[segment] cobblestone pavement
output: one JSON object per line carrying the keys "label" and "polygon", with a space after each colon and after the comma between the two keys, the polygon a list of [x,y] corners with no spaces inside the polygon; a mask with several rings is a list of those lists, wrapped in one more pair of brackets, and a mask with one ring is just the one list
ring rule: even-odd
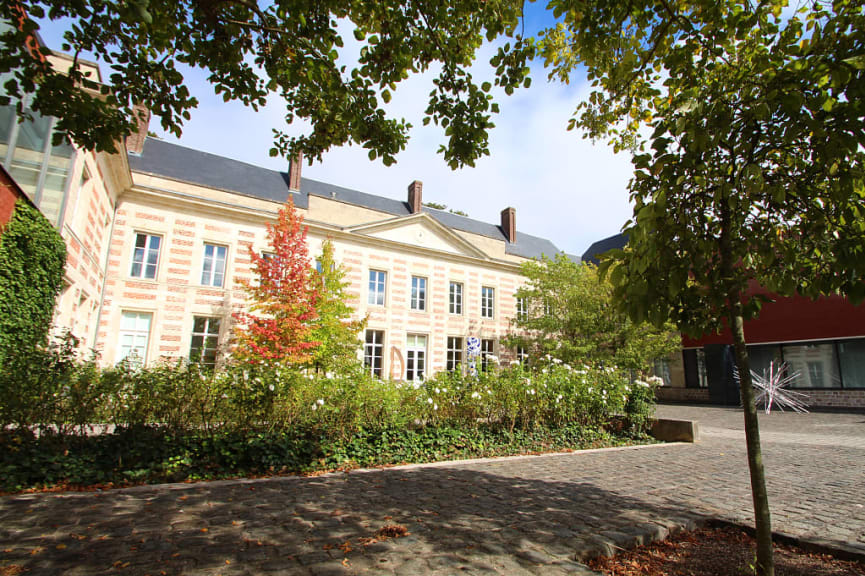
{"label": "cobblestone pavement", "polygon": [[[18,495],[0,498],[0,573],[15,573],[14,565],[31,574],[320,574],[591,574],[578,559],[646,539],[663,537],[669,529],[686,526],[708,516],[749,523],[752,513],[740,412],[727,409],[665,406],[659,409],[661,416],[699,419],[702,425],[703,440],[694,446],[685,444],[401,468],[315,477],[155,486],[96,493]],[[761,417],[774,527],[778,531],[865,552],[865,414],[774,414]],[[402,524],[410,535],[375,542],[376,533],[386,524]]]}

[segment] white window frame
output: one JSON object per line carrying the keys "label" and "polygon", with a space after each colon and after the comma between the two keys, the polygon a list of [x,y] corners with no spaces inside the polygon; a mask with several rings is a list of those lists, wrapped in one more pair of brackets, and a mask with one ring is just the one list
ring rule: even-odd
{"label": "white window frame", "polygon": [[446,340],[446,371],[455,371],[461,368],[463,364],[463,358],[464,338],[457,336],[448,336]]}
{"label": "white window frame", "polygon": [[[223,244],[205,242],[203,254],[202,265],[201,285],[220,288],[224,287],[228,260],[228,247]],[[219,262],[219,249],[224,250],[224,254],[222,258],[222,267],[221,271],[217,272],[217,265]],[[209,257],[207,253],[208,248],[213,248],[213,254]],[[217,278],[220,278],[222,282],[216,283]],[[207,270],[209,260],[210,270]]]}
{"label": "white window frame", "polygon": [[[162,246],[162,236],[157,234],[152,234],[144,232],[136,232],[134,237],[129,275],[133,278],[137,278],[149,280],[156,280],[158,273],[159,257]],[[156,261],[152,264],[153,276],[148,276],[147,271],[150,267],[149,258],[155,251]],[[138,244],[141,237],[144,237],[144,246],[139,248]],[[155,239],[158,246],[154,247],[151,245]],[[137,275],[135,269],[137,264],[139,268]]]}
{"label": "white window frame", "polygon": [[[153,313],[149,312],[129,310],[121,311],[121,316],[120,329],[118,333],[117,344],[118,353],[117,362],[119,363],[128,357],[134,351],[136,357],[129,361],[136,366],[140,366],[146,363],[149,344],[149,339],[150,331],[153,325]],[[138,325],[138,321],[146,319],[146,330]],[[132,327],[128,327],[124,328],[127,318],[132,320]],[[131,338],[131,342],[128,347],[123,343],[126,337]]]}
{"label": "white window frame", "polygon": [[[387,301],[386,297],[387,289],[387,272],[382,270],[374,269],[370,269],[368,276],[368,297],[367,301],[370,306],[385,306]],[[373,278],[373,275],[382,275],[379,277]]]}
{"label": "white window frame", "polygon": [[428,282],[426,277],[420,276],[411,276],[410,293],[410,307],[412,311],[425,312],[426,310],[427,294],[427,288]]}
{"label": "white window frame", "polygon": [[495,341],[492,339],[481,339],[481,371],[487,371],[489,368],[490,362],[488,359],[488,355],[495,355]]}
{"label": "white window frame", "polygon": [[481,291],[481,317],[490,319],[495,318],[495,288],[488,286],[482,286]]}
{"label": "white window frame", "polygon": [[[222,325],[222,318],[217,316],[203,316],[194,315],[193,321],[189,353],[189,359],[193,361],[193,352],[198,350],[198,356],[195,360],[204,366],[215,367],[219,348],[219,343]],[[205,322],[204,330],[200,332],[195,332],[195,324],[197,319],[203,319]],[[211,349],[214,353],[214,359],[213,363],[205,362],[204,360]],[[201,348],[195,348],[194,344],[196,337],[201,337]],[[215,346],[208,346],[208,340],[215,337]],[[216,321],[216,331],[215,333],[210,330],[213,321]]]}
{"label": "white window frame", "polygon": [[[384,330],[370,329],[366,329],[364,336],[364,343],[363,347],[364,357],[363,361],[365,369],[368,370],[371,376],[382,377],[384,372],[384,342],[385,334]],[[376,369],[375,362],[377,358],[379,361],[378,369]],[[373,337],[371,343],[368,339],[371,334]]]}
{"label": "white window frame", "polygon": [[517,320],[524,321],[528,320],[529,315],[528,298],[524,297],[516,296],[516,316]]}
{"label": "white window frame", "polygon": [[422,334],[408,334],[406,338],[406,356],[405,379],[408,381],[414,381],[419,382],[423,381],[427,371],[427,336]]}
{"label": "white window frame", "polygon": [[527,365],[529,357],[528,348],[524,345],[517,345],[516,350],[516,358],[518,362],[522,365]]}
{"label": "white window frame", "polygon": [[448,309],[450,314],[459,315],[463,315],[463,292],[464,287],[463,283],[452,281],[449,284],[449,300]]}

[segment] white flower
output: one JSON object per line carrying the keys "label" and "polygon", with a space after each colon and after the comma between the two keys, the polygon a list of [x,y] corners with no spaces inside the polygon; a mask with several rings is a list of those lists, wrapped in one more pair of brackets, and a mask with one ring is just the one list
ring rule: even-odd
{"label": "white flower", "polygon": [[559,394],[558,396],[557,394],[557,401],[561,401],[563,399],[563,395]]}
{"label": "white flower", "polygon": [[548,371],[545,367],[543,370],[542,368],[542,373],[545,374],[547,374]]}
{"label": "white flower", "polygon": [[553,363],[558,364],[562,364],[562,361],[558,358],[553,358],[552,361]]}
{"label": "white flower", "polygon": [[550,354],[546,354],[544,357],[545,360],[550,361],[552,357],[551,356]]}
{"label": "white flower", "polygon": [[571,371],[573,370],[571,366],[568,364],[563,364],[563,368],[564,368],[569,371]]}
{"label": "white flower", "polygon": [[636,380],[634,383],[640,387],[649,388],[650,386],[648,383],[640,380]]}
{"label": "white flower", "polygon": [[588,388],[588,393],[592,394],[591,393],[593,392],[593,388],[591,387]]}
{"label": "white flower", "polygon": [[602,389],[602,395],[605,396],[607,395],[607,393],[606,389]]}
{"label": "white flower", "polygon": [[517,360],[511,360],[509,363],[510,366],[519,366],[520,364],[521,363]]}
{"label": "white flower", "polygon": [[435,389],[435,393],[437,394],[441,393],[441,391],[437,386]]}
{"label": "white flower", "polygon": [[320,398],[316,401],[318,405],[323,406],[324,404],[324,400]]}
{"label": "white flower", "polygon": [[665,381],[661,378],[657,376],[653,376],[647,379],[649,384],[655,384],[659,386],[663,386]]}
{"label": "white flower", "polygon": [[489,354],[487,356],[487,360],[495,364],[500,364],[500,360],[497,355]]}
{"label": "white flower", "polygon": [[331,379],[334,377],[334,373],[329,371],[325,373],[326,378]]}
{"label": "white flower", "polygon": [[627,385],[624,386],[626,392],[629,392],[630,391],[630,387]]}
{"label": "white flower", "polygon": [[530,395],[534,395],[535,394],[535,390],[532,388],[533,389],[529,389],[529,393]]}
{"label": "white flower", "polygon": [[481,396],[478,392],[474,392],[471,394],[471,398],[475,399],[479,399]]}
{"label": "white flower", "polygon": [[314,402],[311,406],[312,411],[316,411],[318,407],[319,406],[315,403]]}
{"label": "white flower", "polygon": [[275,390],[275,386],[272,384],[271,383],[268,387],[270,391],[274,391]]}
{"label": "white flower", "polygon": [[438,409],[438,405],[437,404],[433,404],[433,409],[434,411]]}
{"label": "white flower", "polygon": [[433,404],[433,402],[432,398],[427,398],[428,405],[429,404]]}

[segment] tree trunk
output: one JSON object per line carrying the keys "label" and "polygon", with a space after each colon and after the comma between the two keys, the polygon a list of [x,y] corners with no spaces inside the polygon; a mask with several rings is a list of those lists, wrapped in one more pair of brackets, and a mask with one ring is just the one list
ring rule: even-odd
{"label": "tree trunk", "polygon": [[745,433],[754,511],[757,543],[756,573],[760,576],[774,576],[774,567],[770,513],[765,481],[758,421],[748,355],[743,328],[742,306],[738,292],[731,295],[730,321],[733,337],[736,362],[738,368],[741,402],[744,410]]}

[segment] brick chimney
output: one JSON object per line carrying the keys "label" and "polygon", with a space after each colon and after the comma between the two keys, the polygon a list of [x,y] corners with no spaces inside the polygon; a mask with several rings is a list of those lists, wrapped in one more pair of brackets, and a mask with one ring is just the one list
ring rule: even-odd
{"label": "brick chimney", "polygon": [[511,207],[508,207],[501,211],[501,228],[509,243],[516,243],[516,231],[515,208]]}
{"label": "brick chimney", "polygon": [[303,154],[299,152],[289,160],[289,170],[288,174],[289,178],[289,190],[296,192],[300,190],[301,182],[301,174],[303,158]]}
{"label": "brick chimney", "polygon": [[423,185],[421,181],[415,179],[408,187],[408,203],[412,214],[420,213],[422,209],[422,191]]}
{"label": "brick chimney", "polygon": [[137,123],[137,128],[135,132],[126,137],[126,146],[127,152],[138,156],[142,153],[149,126],[151,114],[148,108],[141,104],[135,104],[133,108],[134,119]]}

